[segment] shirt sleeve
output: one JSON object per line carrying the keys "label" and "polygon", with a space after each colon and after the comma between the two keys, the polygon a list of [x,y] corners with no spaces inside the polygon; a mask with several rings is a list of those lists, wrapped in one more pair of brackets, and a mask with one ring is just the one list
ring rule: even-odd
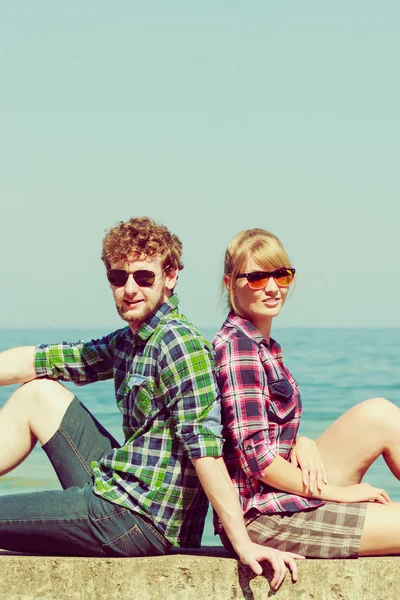
{"label": "shirt sleeve", "polygon": [[276,449],[269,444],[269,422],[266,408],[269,397],[267,378],[259,356],[257,344],[247,337],[235,337],[217,348],[216,354],[217,368],[217,379],[222,398],[222,420],[225,434],[246,475],[257,479],[263,477],[265,468],[273,461],[277,453]]}
{"label": "shirt sleeve", "polygon": [[222,434],[220,397],[216,381],[214,360],[212,348],[197,335],[187,328],[183,327],[169,329],[163,339],[160,358],[160,384],[174,423],[176,435],[191,459],[209,456],[218,457],[222,456],[223,439]]}
{"label": "shirt sleeve", "polygon": [[63,342],[56,344],[47,344],[39,345],[35,351],[34,366],[38,377],[47,377],[54,380],[71,381],[78,385],[83,385],[113,377],[113,352],[115,341],[115,334],[111,334],[100,339],[87,342],[82,341],[76,342]]}

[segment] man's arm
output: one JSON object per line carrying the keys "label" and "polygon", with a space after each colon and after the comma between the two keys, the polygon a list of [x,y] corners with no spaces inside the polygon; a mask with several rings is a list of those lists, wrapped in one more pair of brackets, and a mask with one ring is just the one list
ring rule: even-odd
{"label": "man's arm", "polygon": [[36,378],[37,376],[34,366],[34,362],[35,346],[23,346],[4,351],[5,352],[0,353],[0,386],[20,383],[24,383]]}
{"label": "man's arm", "polygon": [[286,572],[286,565],[291,569],[293,582],[297,580],[297,566],[294,558],[304,558],[296,554],[280,551],[253,543],[248,536],[237,494],[234,489],[222,458],[204,457],[192,460],[192,461],[203,488],[208,498],[219,517],[226,533],[235,551],[243,563],[249,565],[256,574],[262,574],[262,568],[259,562],[265,560],[269,561],[274,571],[274,576],[271,582],[271,587],[277,589],[284,579]]}
{"label": "man's arm", "polygon": [[262,574],[262,568],[258,561],[269,560],[274,570],[274,576],[270,586],[277,588],[285,577],[287,563],[291,570],[294,581],[297,577],[297,569],[294,558],[299,555],[282,552],[255,544],[248,537],[239,500],[222,459],[222,433],[219,397],[214,373],[212,353],[193,332],[181,327],[179,331],[171,327],[162,342],[159,359],[160,375],[160,386],[168,403],[175,426],[175,435],[185,449],[195,468],[201,484],[207,496],[220,518],[226,532],[241,561],[249,565],[256,574]]}

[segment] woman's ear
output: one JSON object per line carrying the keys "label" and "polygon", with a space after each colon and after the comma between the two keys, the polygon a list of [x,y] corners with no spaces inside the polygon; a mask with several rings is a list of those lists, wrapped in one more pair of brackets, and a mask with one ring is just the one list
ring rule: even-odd
{"label": "woman's ear", "polygon": [[226,288],[228,292],[230,291],[230,287],[231,277],[230,275],[224,275],[223,281],[224,281],[225,288]]}

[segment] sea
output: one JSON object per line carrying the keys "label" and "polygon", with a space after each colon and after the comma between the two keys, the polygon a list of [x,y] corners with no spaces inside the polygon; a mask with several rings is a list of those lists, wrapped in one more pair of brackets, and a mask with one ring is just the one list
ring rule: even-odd
{"label": "sea", "polygon": [[[303,413],[300,434],[316,439],[335,419],[360,401],[378,396],[387,398],[400,407],[400,328],[393,329],[281,328],[273,331],[273,337],[281,344],[285,362],[299,385],[303,404]],[[60,485],[44,453],[38,445],[27,459],[13,471],[0,479],[0,495],[55,489],[60,489]],[[78,387],[70,383],[66,384],[116,438],[122,442],[121,416],[115,404],[112,380]],[[96,328],[87,330],[61,329],[0,329],[0,351],[17,346],[92,339],[106,335],[108,331]],[[393,501],[400,501],[400,484],[391,474],[381,457],[371,467],[364,479],[372,485],[385,488]],[[209,511],[202,540],[203,545],[220,545],[219,538],[213,535],[211,510]],[[17,386],[0,387],[0,407],[6,402],[8,397]],[[205,338],[211,340],[216,330],[211,327],[200,329]]]}

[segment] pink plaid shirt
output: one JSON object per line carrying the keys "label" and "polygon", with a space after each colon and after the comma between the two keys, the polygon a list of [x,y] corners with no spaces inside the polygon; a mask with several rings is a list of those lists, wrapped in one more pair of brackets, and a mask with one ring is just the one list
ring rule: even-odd
{"label": "pink plaid shirt", "polygon": [[[260,481],[265,469],[274,459],[277,454],[288,460],[298,432],[302,406],[297,384],[283,363],[281,348],[278,343],[271,339],[269,344],[260,332],[248,321],[230,312],[221,329],[214,338],[213,343],[216,353],[217,379],[222,399],[222,415],[224,444],[224,459],[234,485],[239,495],[245,516],[252,508],[262,513],[296,512],[320,506],[323,502],[276,490]],[[222,530],[218,520],[214,517],[216,534]]]}

